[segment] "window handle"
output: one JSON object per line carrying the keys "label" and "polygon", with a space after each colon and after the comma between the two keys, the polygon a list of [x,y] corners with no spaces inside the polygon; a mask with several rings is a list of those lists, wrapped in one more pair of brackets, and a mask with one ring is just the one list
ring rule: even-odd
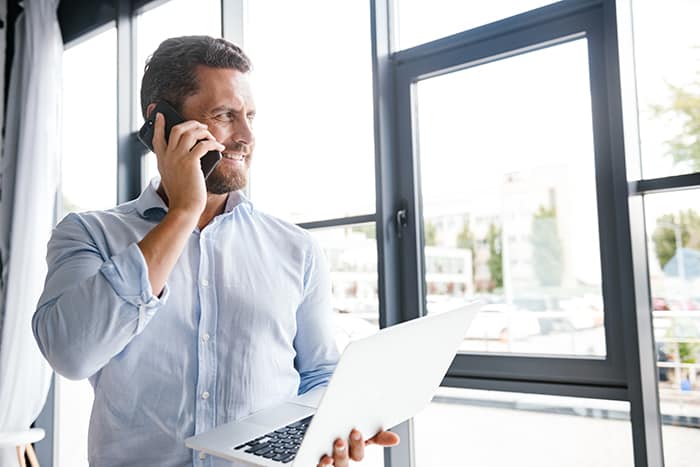
{"label": "window handle", "polygon": [[407,210],[404,208],[397,210],[395,217],[396,225],[398,236],[398,238],[402,238],[402,232],[404,228],[408,226],[407,214]]}

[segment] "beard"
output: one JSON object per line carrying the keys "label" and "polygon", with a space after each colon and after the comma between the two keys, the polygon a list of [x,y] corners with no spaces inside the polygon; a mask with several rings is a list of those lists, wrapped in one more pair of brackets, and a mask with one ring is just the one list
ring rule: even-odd
{"label": "beard", "polygon": [[207,192],[213,194],[219,195],[243,189],[247,186],[250,160],[251,155],[247,155],[244,167],[227,168],[223,163],[218,164],[205,181]]}

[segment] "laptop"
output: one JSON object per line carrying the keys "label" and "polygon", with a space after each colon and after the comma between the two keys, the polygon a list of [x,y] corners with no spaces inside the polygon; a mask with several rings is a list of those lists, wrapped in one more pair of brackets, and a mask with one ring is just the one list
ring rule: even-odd
{"label": "laptop", "polygon": [[232,461],[240,461],[261,466],[305,466],[316,465],[324,454],[330,454],[335,438],[346,439],[353,428],[357,428],[367,439],[381,430],[393,427],[412,417],[429,403],[447,371],[474,317],[482,304],[473,302],[463,307],[438,314],[432,314],[383,329],[371,336],[353,341],[346,347],[326,388],[319,388],[280,404],[254,413],[249,416],[186,439],[185,444],[189,448]]}

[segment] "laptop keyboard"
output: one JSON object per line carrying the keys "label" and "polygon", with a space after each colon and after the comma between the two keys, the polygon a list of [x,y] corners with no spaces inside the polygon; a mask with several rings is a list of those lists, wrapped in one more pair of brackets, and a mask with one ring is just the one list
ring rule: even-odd
{"label": "laptop keyboard", "polygon": [[246,448],[244,452],[283,463],[289,463],[294,459],[312,418],[312,415],[306,418],[293,423],[243,444],[233,448],[237,451]]}

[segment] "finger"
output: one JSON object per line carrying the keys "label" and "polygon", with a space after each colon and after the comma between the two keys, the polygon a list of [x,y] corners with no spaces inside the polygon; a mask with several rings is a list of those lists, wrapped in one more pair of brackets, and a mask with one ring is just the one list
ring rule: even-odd
{"label": "finger", "polygon": [[217,151],[221,152],[225,150],[225,146],[218,142],[213,140],[202,140],[195,145],[190,152],[191,157],[202,158],[208,151]]}
{"label": "finger", "polygon": [[331,465],[332,463],[332,458],[327,455],[324,455],[320,460],[320,461],[317,466],[318,467],[326,467]]}
{"label": "finger", "polygon": [[165,121],[164,120],[163,114],[159,112],[155,117],[154,130],[152,142],[153,147],[156,154],[162,154],[166,147],[166,142],[164,136]]}
{"label": "finger", "polygon": [[199,141],[206,140],[216,141],[216,139],[205,127],[201,127],[188,130],[180,136],[179,142],[174,146],[176,151],[180,154],[184,154],[192,150],[192,149]]}
{"label": "finger", "polygon": [[359,430],[353,429],[350,434],[350,451],[349,455],[352,460],[357,461],[361,461],[364,457],[364,448],[365,444],[362,435]]}
{"label": "finger", "polygon": [[[180,123],[172,127],[170,134],[168,138],[168,147],[174,148],[180,145],[180,141],[183,136],[184,135],[191,131],[196,131],[207,128],[205,125],[195,120],[191,120],[184,122]],[[189,149],[194,143],[194,142],[186,149]]]}
{"label": "finger", "polygon": [[336,439],[334,443],[333,450],[333,464],[337,467],[349,467],[349,458],[348,453],[347,444],[344,440],[340,439]]}
{"label": "finger", "polygon": [[388,431],[381,431],[373,437],[367,440],[366,445],[375,444],[382,446],[393,446],[398,445],[400,441],[400,437],[395,433]]}

